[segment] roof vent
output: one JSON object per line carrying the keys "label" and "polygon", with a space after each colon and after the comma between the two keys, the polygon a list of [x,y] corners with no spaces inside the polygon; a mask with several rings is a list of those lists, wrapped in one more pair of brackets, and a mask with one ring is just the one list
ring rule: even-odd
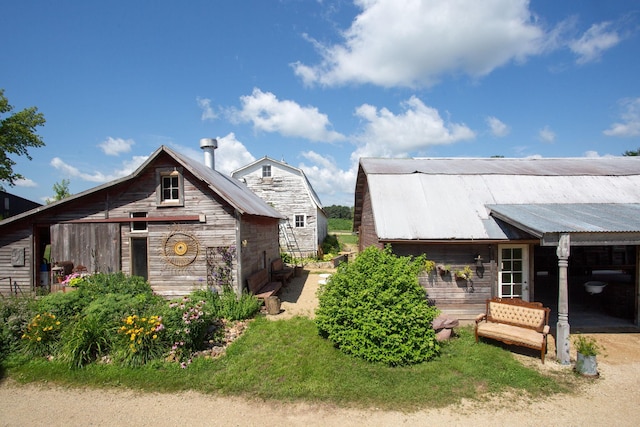
{"label": "roof vent", "polygon": [[204,152],[204,164],[211,169],[215,169],[215,160],[214,151],[218,146],[217,140],[213,138],[201,138],[200,141],[200,147]]}

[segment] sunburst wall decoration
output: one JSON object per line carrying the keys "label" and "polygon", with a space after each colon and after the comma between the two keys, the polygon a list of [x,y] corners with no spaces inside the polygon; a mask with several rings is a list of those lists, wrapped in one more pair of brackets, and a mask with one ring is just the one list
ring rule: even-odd
{"label": "sunburst wall decoration", "polygon": [[185,268],[192,264],[197,258],[199,251],[199,243],[195,236],[189,233],[182,231],[171,231],[164,239],[162,247],[162,254],[165,260],[173,266],[180,268]]}

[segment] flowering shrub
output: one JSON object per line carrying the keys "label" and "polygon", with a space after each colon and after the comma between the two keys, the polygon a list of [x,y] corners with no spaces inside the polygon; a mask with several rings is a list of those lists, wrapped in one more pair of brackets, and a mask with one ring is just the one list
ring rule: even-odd
{"label": "flowering shrub", "polygon": [[191,354],[195,351],[200,350],[203,346],[206,333],[212,317],[205,301],[203,300],[193,300],[188,296],[182,297],[182,299],[171,301],[164,317],[166,326],[168,331],[168,338],[171,344],[171,349],[169,355],[170,360],[181,361],[183,368],[190,362]]}
{"label": "flowering shrub", "polygon": [[117,331],[123,338],[120,343],[119,355],[118,359],[124,364],[130,366],[140,366],[151,360],[160,357],[163,352],[163,341],[161,338],[162,332],[165,328],[162,322],[162,318],[158,316],[142,317],[135,315],[131,315],[123,320],[123,324]]}
{"label": "flowering shrub", "polygon": [[54,354],[58,344],[61,327],[61,322],[57,319],[55,315],[48,312],[44,312],[36,315],[28,324],[25,332],[22,337],[27,353],[36,356],[49,356]]}
{"label": "flowering shrub", "polygon": [[87,275],[88,274],[74,273],[73,274],[67,275],[63,281],[62,280],[62,284],[67,286],[74,287],[78,287],[84,280],[84,279]]}

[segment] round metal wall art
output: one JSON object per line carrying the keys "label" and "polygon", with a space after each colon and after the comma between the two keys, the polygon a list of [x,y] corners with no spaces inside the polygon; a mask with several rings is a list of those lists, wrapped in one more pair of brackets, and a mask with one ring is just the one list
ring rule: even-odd
{"label": "round metal wall art", "polygon": [[178,267],[185,267],[193,263],[196,259],[199,252],[199,245],[197,240],[194,236],[184,232],[171,232],[165,239],[163,246],[163,255],[166,261],[171,264]]}

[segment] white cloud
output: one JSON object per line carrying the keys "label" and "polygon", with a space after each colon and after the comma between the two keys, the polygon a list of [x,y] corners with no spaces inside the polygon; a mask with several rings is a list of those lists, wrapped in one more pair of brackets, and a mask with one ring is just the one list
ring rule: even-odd
{"label": "white cloud", "polygon": [[530,56],[538,54],[550,47],[545,32],[537,23],[529,7],[529,0],[461,0],[457,1],[421,0],[407,1],[398,6],[397,0],[355,0],[362,11],[343,34],[343,43],[326,46],[316,41],[312,42],[322,59],[318,65],[306,65],[299,62],[292,65],[296,74],[307,84],[318,84],[332,86],[354,83],[369,83],[386,87],[401,86],[429,86],[435,84],[442,75],[463,73],[475,77],[483,76],[512,61],[524,61]]}
{"label": "white cloud", "polygon": [[569,48],[579,57],[575,60],[579,65],[598,60],[604,51],[613,47],[622,40],[617,31],[607,31],[611,26],[611,22],[603,22],[598,24],[594,24],[578,39],[573,40],[569,42]]}
{"label": "white cloud", "polygon": [[111,174],[107,174],[97,171],[90,173],[83,172],[76,167],[68,164],[58,157],[53,158],[50,163],[54,168],[62,172],[71,178],[78,178],[82,180],[97,183],[105,183],[125,176],[131,173],[146,160],[148,156],[135,156],[131,159],[122,162],[122,168],[114,170]]}
{"label": "white cloud", "polygon": [[606,136],[625,137],[635,137],[640,136],[640,97],[633,99],[625,99],[619,102],[624,110],[621,115],[621,122],[612,123],[611,127],[603,132]]}
{"label": "white cloud", "polygon": [[555,132],[553,132],[549,126],[545,126],[544,128],[539,131],[539,139],[543,142],[549,143],[553,143],[555,140],[556,136]]}
{"label": "white cloud", "polygon": [[352,160],[361,157],[399,157],[408,156],[410,152],[422,151],[433,145],[447,144],[475,138],[475,132],[463,124],[445,122],[436,109],[425,105],[421,100],[414,96],[401,104],[405,111],[397,115],[385,108],[377,109],[374,105],[364,104],[357,108],[355,114],[366,122],[362,132],[355,138],[361,145],[352,156]]}
{"label": "white cloud", "polygon": [[357,163],[353,164],[351,169],[345,171],[338,168],[334,159],[328,156],[323,156],[313,151],[302,152],[302,156],[312,164],[300,163],[298,167],[304,171],[316,193],[318,193],[322,203],[326,206],[334,204],[352,206],[354,202],[353,197],[353,192],[355,185],[357,170]]}
{"label": "white cloud", "polygon": [[507,125],[497,118],[492,116],[486,117],[486,122],[489,127],[492,134],[497,137],[503,137],[509,134],[510,129]]}
{"label": "white cloud", "polygon": [[[255,158],[246,148],[244,144],[238,140],[233,132],[223,137],[216,137],[218,143],[218,147],[214,153],[214,166],[217,171],[225,174],[229,174],[234,170],[253,162]],[[172,144],[172,148],[193,160],[204,164],[204,155],[201,149],[190,146],[185,146]]]}
{"label": "white cloud", "polygon": [[241,96],[242,110],[230,110],[230,119],[235,122],[251,122],[256,131],[275,132],[287,137],[304,138],[313,141],[333,142],[346,139],[343,135],[330,129],[331,124],[326,114],[320,113],[316,107],[303,107],[291,100],[278,100],[274,94],[269,92],[263,92],[255,87],[251,95]]}
{"label": "white cloud", "polygon": [[34,187],[38,187],[38,184],[32,180],[27,178],[21,178],[23,179],[19,179],[14,182],[16,186],[21,187],[27,187],[29,188]]}
{"label": "white cloud", "polygon": [[123,153],[131,152],[131,148],[135,143],[132,139],[128,139],[116,138],[109,137],[104,141],[97,145],[104,153],[108,155],[117,156]]}
{"label": "white cloud", "polygon": [[196,100],[198,105],[202,110],[201,121],[208,121],[206,120],[212,121],[217,118],[217,114],[213,110],[211,106],[211,100],[207,98],[203,98],[197,97]]}

